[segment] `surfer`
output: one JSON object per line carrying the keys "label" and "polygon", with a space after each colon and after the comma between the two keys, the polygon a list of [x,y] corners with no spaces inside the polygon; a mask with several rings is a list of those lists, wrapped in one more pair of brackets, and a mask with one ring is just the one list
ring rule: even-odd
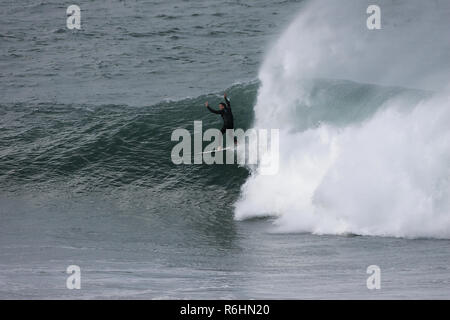
{"label": "surfer", "polygon": [[[225,103],[221,102],[219,105],[219,110],[215,110],[210,107],[208,102],[205,102],[205,106],[207,107],[209,111],[216,114],[220,114],[223,120],[223,125],[221,129],[220,130],[223,136],[225,134],[227,129],[234,129],[234,121],[233,114],[232,114],[230,101],[227,97],[226,92],[224,95]],[[237,145],[237,139],[238,138],[234,137],[234,144]]]}

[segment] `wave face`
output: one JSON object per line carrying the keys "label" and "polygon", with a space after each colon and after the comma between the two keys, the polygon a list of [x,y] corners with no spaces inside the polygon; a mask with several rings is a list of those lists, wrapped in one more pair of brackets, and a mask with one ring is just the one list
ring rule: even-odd
{"label": "wave face", "polygon": [[[202,119],[204,130],[214,127],[220,129],[220,117],[213,116],[205,110],[204,101],[209,100],[212,105],[217,105],[222,97],[213,93],[204,96],[160,103],[146,107],[135,107],[124,105],[109,105],[97,106],[82,104],[66,104],[44,103],[34,104],[20,103],[0,105],[0,190],[11,192],[31,191],[36,189],[49,190],[62,189],[68,192],[88,193],[94,191],[105,193],[121,187],[134,188],[142,188],[160,191],[215,185],[223,187],[237,195],[241,186],[248,174],[247,169],[234,166],[183,165],[179,166],[173,164],[170,157],[172,148],[179,142],[170,140],[173,129],[184,128],[193,133],[193,122]],[[233,86],[227,91],[232,99],[233,107],[239,116],[236,124],[247,129],[251,124],[253,116],[252,106],[255,100],[257,84],[246,84]]]}
{"label": "wave face", "polygon": [[382,30],[369,31],[366,27],[366,9],[370,3],[366,1],[310,1],[269,52],[259,72],[260,86],[255,107],[255,128],[280,128],[280,171],[275,176],[261,176],[256,169],[241,188],[241,196],[235,205],[235,218],[240,220],[260,216],[276,216],[277,232],[310,232],[320,234],[353,234],[404,237],[425,237],[450,238],[450,113],[450,94],[447,86],[450,73],[450,42],[448,38],[450,5],[443,1],[426,2],[416,1],[379,1],[382,16]]}

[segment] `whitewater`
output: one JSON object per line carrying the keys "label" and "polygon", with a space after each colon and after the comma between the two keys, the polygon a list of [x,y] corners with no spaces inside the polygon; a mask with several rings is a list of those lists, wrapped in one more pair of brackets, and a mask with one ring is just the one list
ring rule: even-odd
{"label": "whitewater", "polygon": [[448,86],[450,71],[450,43],[448,39],[450,5],[444,1],[426,2],[421,1],[381,2],[382,30],[368,30],[365,25],[367,17],[364,13],[370,3],[366,1],[347,1],[343,2],[313,1],[305,4],[300,13],[268,52],[259,73],[260,86],[255,107],[254,128],[280,128],[280,169],[277,175],[269,176],[261,175],[256,168],[242,187],[240,199],[235,203],[235,219],[242,220],[262,216],[276,216],[274,232],[311,232],[317,234],[350,234],[418,238],[423,237],[450,238],[450,92]]}

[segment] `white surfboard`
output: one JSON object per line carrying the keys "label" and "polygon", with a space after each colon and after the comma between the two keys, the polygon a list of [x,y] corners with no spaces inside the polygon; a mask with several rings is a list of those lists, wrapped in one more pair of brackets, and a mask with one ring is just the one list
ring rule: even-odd
{"label": "white surfboard", "polygon": [[234,147],[227,147],[225,148],[221,148],[217,150],[206,151],[204,152],[196,153],[199,154],[208,154],[212,153],[225,151],[227,150],[234,149]]}

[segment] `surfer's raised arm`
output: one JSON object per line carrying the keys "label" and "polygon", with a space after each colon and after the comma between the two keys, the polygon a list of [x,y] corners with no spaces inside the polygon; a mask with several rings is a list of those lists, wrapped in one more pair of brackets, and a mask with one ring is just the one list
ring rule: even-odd
{"label": "surfer's raised arm", "polygon": [[215,110],[210,107],[208,102],[205,102],[205,106],[207,107],[210,112],[217,114],[222,114],[222,111],[220,110]]}
{"label": "surfer's raised arm", "polygon": [[224,92],[224,97],[226,104],[228,108],[231,108],[230,100],[227,98],[227,94],[225,93]]}

